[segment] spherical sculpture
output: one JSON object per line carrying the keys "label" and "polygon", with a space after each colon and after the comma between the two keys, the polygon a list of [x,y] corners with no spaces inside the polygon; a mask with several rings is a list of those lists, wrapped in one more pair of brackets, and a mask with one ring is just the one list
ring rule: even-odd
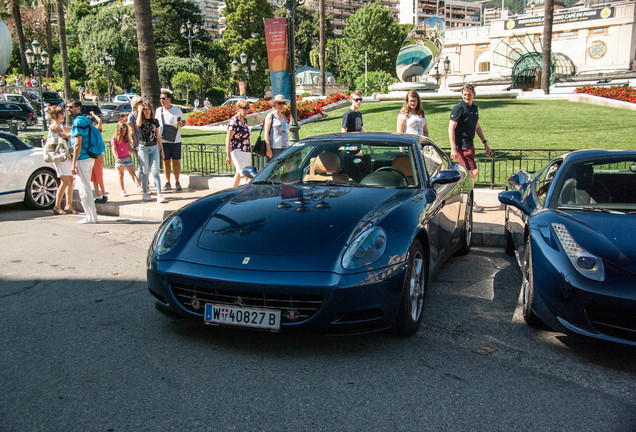
{"label": "spherical sculpture", "polygon": [[0,75],[4,75],[8,68],[11,56],[12,50],[12,40],[11,35],[9,29],[5,23],[0,20]]}
{"label": "spherical sculpture", "polygon": [[423,76],[438,62],[444,43],[445,32],[443,19],[439,17],[431,17],[422,21],[421,23],[414,27],[405,40],[399,52],[396,64],[396,72],[399,79],[403,82],[408,82],[417,81],[417,78]]}

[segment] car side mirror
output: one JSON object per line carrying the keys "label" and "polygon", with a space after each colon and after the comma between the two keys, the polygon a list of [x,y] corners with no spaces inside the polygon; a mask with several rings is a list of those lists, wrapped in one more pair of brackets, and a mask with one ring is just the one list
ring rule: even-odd
{"label": "car side mirror", "polygon": [[514,190],[516,191],[511,191],[499,192],[498,197],[499,201],[503,204],[512,206],[518,209],[525,214],[529,215],[531,211],[529,207],[524,203],[521,197],[521,192]]}
{"label": "car side mirror", "polygon": [[243,173],[244,176],[250,179],[254,178],[257,174],[258,172],[255,166],[248,166],[244,168]]}
{"label": "car side mirror", "polygon": [[431,188],[436,184],[446,184],[458,182],[460,180],[461,176],[459,172],[455,170],[443,170],[434,175],[431,179]]}

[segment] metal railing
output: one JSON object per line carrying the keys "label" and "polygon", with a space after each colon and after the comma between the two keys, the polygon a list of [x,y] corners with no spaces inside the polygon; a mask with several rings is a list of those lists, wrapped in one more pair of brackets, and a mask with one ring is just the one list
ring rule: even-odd
{"label": "metal railing", "polygon": [[[544,166],[552,159],[571,150],[567,149],[495,149],[489,157],[482,153],[476,155],[476,161],[479,171],[475,186],[492,188],[504,187],[508,179],[515,171],[522,170],[530,172],[536,171]],[[225,144],[182,144],[181,170],[183,174],[206,176],[223,176],[234,175],[234,166],[226,164]],[[108,145],[104,157],[104,167],[114,167],[114,157]],[[252,164],[260,170],[265,164],[266,158],[252,155]],[[442,148],[446,153],[450,155],[450,148]],[[132,155],[133,160],[137,164],[136,156]]]}

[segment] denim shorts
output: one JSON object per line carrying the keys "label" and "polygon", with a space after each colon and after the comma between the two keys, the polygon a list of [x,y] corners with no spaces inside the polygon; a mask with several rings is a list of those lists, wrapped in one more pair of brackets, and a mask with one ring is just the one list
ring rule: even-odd
{"label": "denim shorts", "polygon": [[128,157],[122,158],[119,159],[119,163],[115,162],[115,166],[116,168],[123,167],[134,167],[134,162],[133,162],[131,157],[129,155]]}

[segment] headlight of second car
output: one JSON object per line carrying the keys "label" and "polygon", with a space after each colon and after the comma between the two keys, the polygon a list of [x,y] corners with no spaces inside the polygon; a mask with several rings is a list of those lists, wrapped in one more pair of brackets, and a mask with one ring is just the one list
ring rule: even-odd
{"label": "headlight of second car", "polygon": [[152,249],[158,255],[164,254],[171,250],[178,242],[183,232],[183,224],[181,218],[178,216],[174,216],[162,225],[153,242]]}
{"label": "headlight of second car", "polygon": [[371,264],[381,258],[386,248],[386,235],[384,230],[379,227],[374,227],[361,232],[349,246],[345,252],[342,259],[342,266],[346,269],[353,269],[365,266]]}
{"label": "headlight of second car", "polygon": [[604,281],[604,267],[601,259],[591,254],[581,247],[577,243],[563,224],[555,223],[551,223],[553,228],[561,245],[572,264],[579,273],[588,278],[600,282]]}

